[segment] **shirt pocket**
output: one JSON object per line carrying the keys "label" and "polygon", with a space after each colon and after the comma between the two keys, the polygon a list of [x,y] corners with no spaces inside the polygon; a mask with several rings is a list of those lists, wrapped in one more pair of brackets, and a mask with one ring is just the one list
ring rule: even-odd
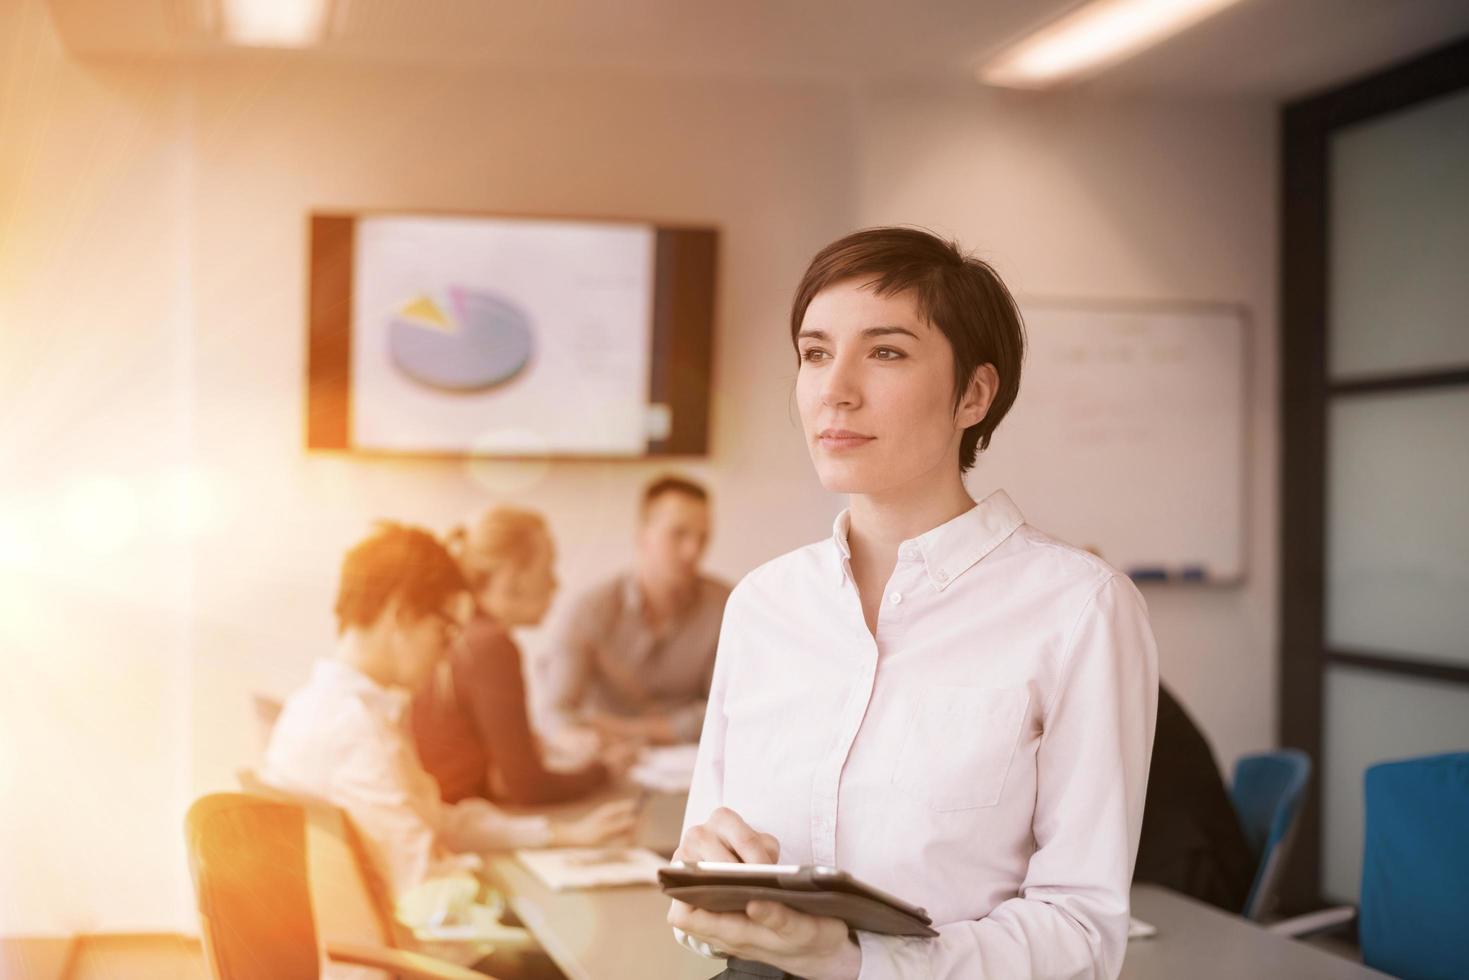
{"label": "shirt pocket", "polygon": [[1025,719],[1030,696],[1023,688],[933,687],[919,692],[891,781],[934,811],[954,811],[995,806],[999,801]]}

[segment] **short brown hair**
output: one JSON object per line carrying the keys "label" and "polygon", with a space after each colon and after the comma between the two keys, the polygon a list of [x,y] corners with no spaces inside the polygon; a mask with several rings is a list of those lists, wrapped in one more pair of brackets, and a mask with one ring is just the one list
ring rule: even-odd
{"label": "short brown hair", "polygon": [[964,430],[959,451],[960,471],[973,467],[978,452],[988,447],[991,436],[1018,396],[1024,341],[1022,318],[1012,295],[989,263],[963,253],[956,244],[917,228],[881,227],[858,231],[826,246],[813,258],[796,291],[791,314],[791,338],[794,346],[809,304],[823,290],[843,280],[862,279],[881,296],[911,293],[920,316],[944,333],[954,353],[955,410],[960,405],[976,370],[985,363],[995,366],[1000,385],[984,419]]}
{"label": "short brown hair", "polygon": [[388,521],[376,523],[372,534],[349,550],[343,561],[335,609],[339,634],[352,627],[365,628],[376,622],[392,599],[398,598],[403,610],[414,616],[427,616],[441,609],[447,600],[466,589],[466,582],[457,564],[439,541],[428,531]]}
{"label": "short brown hair", "polygon": [[686,478],[669,474],[657,478],[647,485],[643,492],[640,512],[645,517],[651,505],[659,498],[669,493],[679,493],[703,503],[708,503],[708,492],[704,487]]}

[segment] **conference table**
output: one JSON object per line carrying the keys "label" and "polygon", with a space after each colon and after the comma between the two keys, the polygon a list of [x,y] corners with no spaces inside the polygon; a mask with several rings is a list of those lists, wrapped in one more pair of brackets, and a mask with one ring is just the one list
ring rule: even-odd
{"label": "conference table", "polygon": [[[515,912],[570,980],[643,980],[705,980],[721,971],[723,962],[702,957],[676,943],[666,922],[668,900],[655,885],[555,892],[544,884],[511,854],[492,859],[488,872]],[[1156,927],[1157,935],[1130,941],[1121,976],[1127,980],[1226,980],[1280,978],[1295,980],[1352,980],[1387,976],[1363,965],[1296,940],[1274,935],[1254,924],[1158,886],[1139,884],[1132,887],[1132,915]],[[684,800],[680,794],[652,794],[645,801],[636,835],[638,843],[666,855],[677,845]],[[561,809],[567,816],[585,810],[590,802]]]}

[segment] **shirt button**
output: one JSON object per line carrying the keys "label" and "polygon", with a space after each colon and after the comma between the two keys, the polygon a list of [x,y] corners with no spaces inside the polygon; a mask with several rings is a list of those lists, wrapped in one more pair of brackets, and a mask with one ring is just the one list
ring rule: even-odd
{"label": "shirt button", "polygon": [[890,594],[889,598],[891,603],[896,605],[901,603],[903,598],[901,593],[894,592]]}

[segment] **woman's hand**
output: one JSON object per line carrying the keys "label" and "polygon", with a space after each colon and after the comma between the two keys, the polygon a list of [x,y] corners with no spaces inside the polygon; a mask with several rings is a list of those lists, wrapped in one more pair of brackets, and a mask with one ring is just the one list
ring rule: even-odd
{"label": "woman's hand", "polygon": [[637,814],[637,805],[635,800],[624,800],[602,805],[580,819],[553,823],[551,845],[556,846],[594,846],[614,838],[630,834],[636,826]]}
{"label": "woman's hand", "polygon": [[597,732],[606,741],[624,739],[636,740],[656,745],[672,744],[676,739],[669,717],[660,714],[626,717],[603,713],[591,713],[584,716],[584,723]]}
{"label": "woman's hand", "polygon": [[[669,924],[729,955],[760,962],[812,980],[855,980],[860,971],[861,954],[844,921],[802,913],[775,902],[750,902],[743,913],[713,913],[673,900],[668,917]],[[706,823],[688,828],[673,860],[754,863],[775,863],[779,857],[779,841],[772,835],[754,830],[738,814],[727,808],[718,808]]]}
{"label": "woman's hand", "polygon": [[721,806],[713,812],[706,823],[689,827],[673,857],[675,861],[695,862],[699,861],[767,864],[777,862],[779,854],[779,841],[772,835],[755,831],[733,810]]}
{"label": "woman's hand", "polygon": [[642,744],[639,740],[609,740],[598,753],[598,760],[607,771],[611,780],[615,782],[621,779],[636,763],[642,751]]}
{"label": "woman's hand", "polygon": [[861,953],[846,924],[840,919],[807,914],[771,901],[753,901],[747,904],[745,912],[717,913],[691,907],[675,900],[668,916],[669,923],[720,951],[739,958],[756,961],[811,980],[856,980],[861,970]]}

